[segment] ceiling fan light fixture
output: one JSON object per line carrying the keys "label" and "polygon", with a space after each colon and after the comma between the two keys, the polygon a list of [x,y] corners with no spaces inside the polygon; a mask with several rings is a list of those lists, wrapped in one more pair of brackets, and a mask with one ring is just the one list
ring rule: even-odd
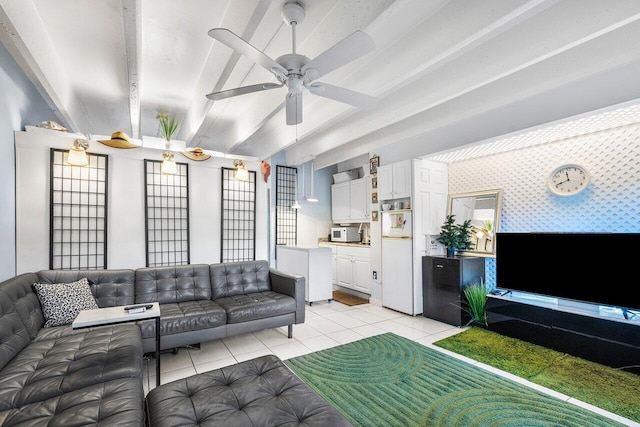
{"label": "ceiling fan light fixture", "polygon": [[305,17],[305,12],[304,8],[302,4],[296,1],[290,1],[283,4],[282,16],[283,20],[289,25],[299,24],[303,22]]}
{"label": "ceiling fan light fixture", "polygon": [[[341,87],[321,83],[321,87],[315,85],[314,80],[375,50],[375,41],[363,31],[357,30],[316,57],[311,59],[296,52],[296,27],[305,19],[305,9],[303,4],[297,1],[286,1],[282,7],[282,16],[286,24],[291,25],[292,41],[292,53],[284,54],[274,60],[239,36],[225,28],[215,28],[208,31],[209,36],[233,49],[272,73],[282,85],[286,84],[288,91],[285,102],[286,120],[287,126],[302,123],[302,92],[305,87],[314,95],[362,108],[370,108],[377,103],[377,98]],[[215,101],[245,94],[274,89],[281,86],[273,83],[264,83],[210,93],[205,97]]]}

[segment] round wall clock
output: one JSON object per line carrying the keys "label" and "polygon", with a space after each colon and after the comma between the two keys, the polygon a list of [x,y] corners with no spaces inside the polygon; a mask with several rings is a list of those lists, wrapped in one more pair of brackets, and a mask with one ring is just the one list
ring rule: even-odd
{"label": "round wall clock", "polygon": [[548,188],[554,193],[561,196],[568,196],[576,194],[585,189],[589,182],[590,176],[587,170],[582,166],[575,164],[566,164],[558,167],[552,171],[548,178]]}

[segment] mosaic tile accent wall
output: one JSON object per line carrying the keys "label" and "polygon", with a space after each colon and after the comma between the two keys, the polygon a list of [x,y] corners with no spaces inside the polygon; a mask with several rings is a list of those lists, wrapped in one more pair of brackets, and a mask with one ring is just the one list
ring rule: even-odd
{"label": "mosaic tile accent wall", "polygon": [[[451,194],[499,188],[503,188],[503,203],[500,230],[506,232],[548,231],[553,232],[640,232],[640,123],[616,128],[494,155],[451,163],[449,167],[449,190]],[[547,176],[558,166],[566,163],[576,163],[585,167],[591,175],[591,181],[584,191],[574,196],[556,196],[547,189]],[[486,281],[489,286],[495,286],[495,259],[486,259]]]}

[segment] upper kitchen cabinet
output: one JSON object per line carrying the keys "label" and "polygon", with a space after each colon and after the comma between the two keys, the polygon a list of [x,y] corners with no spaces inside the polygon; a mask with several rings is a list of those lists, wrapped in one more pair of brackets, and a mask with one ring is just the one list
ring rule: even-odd
{"label": "upper kitchen cabinet", "polygon": [[334,223],[343,223],[368,222],[370,218],[368,194],[370,176],[337,184],[331,185],[332,207],[332,219]]}
{"label": "upper kitchen cabinet", "polygon": [[387,165],[378,167],[378,200],[384,200],[406,198],[411,197],[411,188],[412,174],[411,159]]}

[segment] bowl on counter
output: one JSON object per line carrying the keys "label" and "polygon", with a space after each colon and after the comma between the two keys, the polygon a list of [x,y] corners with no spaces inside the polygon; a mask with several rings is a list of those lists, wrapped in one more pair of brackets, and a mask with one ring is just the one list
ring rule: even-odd
{"label": "bowl on counter", "polygon": [[382,204],[382,210],[386,211],[391,209],[391,204]]}

